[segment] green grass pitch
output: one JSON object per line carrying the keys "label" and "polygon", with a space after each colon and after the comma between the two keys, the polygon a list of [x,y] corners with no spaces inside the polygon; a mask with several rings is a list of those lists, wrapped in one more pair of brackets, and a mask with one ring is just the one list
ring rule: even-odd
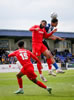
{"label": "green grass pitch", "polygon": [[[43,72],[44,76],[47,78],[48,82],[45,82],[46,85],[50,87],[52,87],[52,93],[51,95],[49,94],[48,93],[46,90],[39,87],[30,81],[30,79],[29,81],[25,75],[23,78],[24,94],[17,95],[12,92],[16,91],[18,88],[18,86],[16,77],[16,73],[0,73],[0,100],[74,100],[74,70],[67,70],[65,74],[57,74],[57,76],[56,77],[50,76],[49,76],[47,71]],[[39,76],[38,72],[36,72],[38,76],[38,78],[41,82],[42,81]]]}

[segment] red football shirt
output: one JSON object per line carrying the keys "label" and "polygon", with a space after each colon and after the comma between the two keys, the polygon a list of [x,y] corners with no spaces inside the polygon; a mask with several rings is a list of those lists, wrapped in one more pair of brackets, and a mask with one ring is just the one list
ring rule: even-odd
{"label": "red football shirt", "polygon": [[[47,38],[53,34],[53,32],[52,32],[48,34],[45,29],[46,28],[41,29],[39,25],[35,25],[29,29],[31,30],[29,31],[32,31],[32,43],[42,43],[43,38]],[[40,29],[36,31],[35,28],[39,28]]]}
{"label": "red football shirt", "polygon": [[14,52],[9,54],[8,57],[15,56],[16,56],[18,60],[21,64],[23,66],[26,68],[28,67],[26,66],[31,67],[27,65],[32,64],[30,59],[31,57],[35,60],[41,65],[41,63],[36,56],[32,54],[29,50],[23,49],[19,49],[15,51]]}

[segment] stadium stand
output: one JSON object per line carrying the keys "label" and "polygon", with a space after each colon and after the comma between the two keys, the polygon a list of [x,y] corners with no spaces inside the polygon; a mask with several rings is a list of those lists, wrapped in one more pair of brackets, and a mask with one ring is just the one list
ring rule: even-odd
{"label": "stadium stand", "polygon": [[[31,46],[32,48],[31,44],[32,40],[31,42],[32,34],[30,31],[18,30],[0,30],[0,63],[3,64],[7,64],[5,63],[9,64],[8,63],[12,64],[16,62],[16,58],[13,58],[13,57],[9,59],[8,56],[8,52],[6,51],[12,51],[16,49],[17,48],[15,44],[16,44],[17,41],[21,39],[25,39],[25,40],[30,42],[31,43],[26,45],[27,47],[26,48],[30,50],[32,49]],[[68,45],[67,43],[67,45],[68,47],[70,47],[70,52],[68,48],[66,49],[65,47],[65,50],[63,46],[63,50],[59,50],[54,46],[53,46],[56,42],[56,44],[60,41],[55,41],[52,45],[54,48],[50,51],[53,51],[54,59],[55,57],[56,62],[66,63],[67,62],[74,62],[74,33],[70,32],[58,32],[54,33],[54,35],[59,36],[65,38],[66,38],[67,41],[71,41],[70,42],[69,46]],[[45,58],[44,58],[42,54],[42,62],[46,62]],[[53,42],[52,41],[48,41],[49,44]],[[11,42],[11,41],[12,38],[13,41]],[[11,43],[11,45],[10,46],[10,41]],[[63,44],[65,45],[66,44],[62,43]],[[58,45],[60,45],[59,43]],[[73,48],[72,46],[73,44]],[[13,48],[14,47],[16,48]]]}

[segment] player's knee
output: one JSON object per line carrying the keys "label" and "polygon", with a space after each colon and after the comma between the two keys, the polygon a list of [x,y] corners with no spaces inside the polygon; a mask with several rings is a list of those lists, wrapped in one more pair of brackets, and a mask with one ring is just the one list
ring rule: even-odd
{"label": "player's knee", "polygon": [[22,77],[18,74],[16,74],[16,77],[18,78]]}
{"label": "player's knee", "polygon": [[51,53],[48,53],[47,56],[47,58],[52,58],[53,57]]}
{"label": "player's knee", "polygon": [[16,74],[17,79],[18,78],[18,74]]}
{"label": "player's knee", "polygon": [[37,56],[38,59],[41,60],[41,56]]}
{"label": "player's knee", "polygon": [[32,82],[37,83],[37,79],[33,79]]}

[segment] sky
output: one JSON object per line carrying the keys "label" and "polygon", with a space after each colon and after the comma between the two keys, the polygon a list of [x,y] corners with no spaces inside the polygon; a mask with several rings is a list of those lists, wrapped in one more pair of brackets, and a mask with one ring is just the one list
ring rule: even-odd
{"label": "sky", "polygon": [[51,16],[51,12],[55,12],[59,15],[58,16],[59,23],[57,29],[58,27],[58,31],[65,32],[74,32],[74,0],[0,0],[0,29],[9,29],[24,30],[28,30],[31,26],[35,25],[39,25],[41,20],[45,19],[45,21],[46,19],[49,24],[51,20],[50,14]]}

